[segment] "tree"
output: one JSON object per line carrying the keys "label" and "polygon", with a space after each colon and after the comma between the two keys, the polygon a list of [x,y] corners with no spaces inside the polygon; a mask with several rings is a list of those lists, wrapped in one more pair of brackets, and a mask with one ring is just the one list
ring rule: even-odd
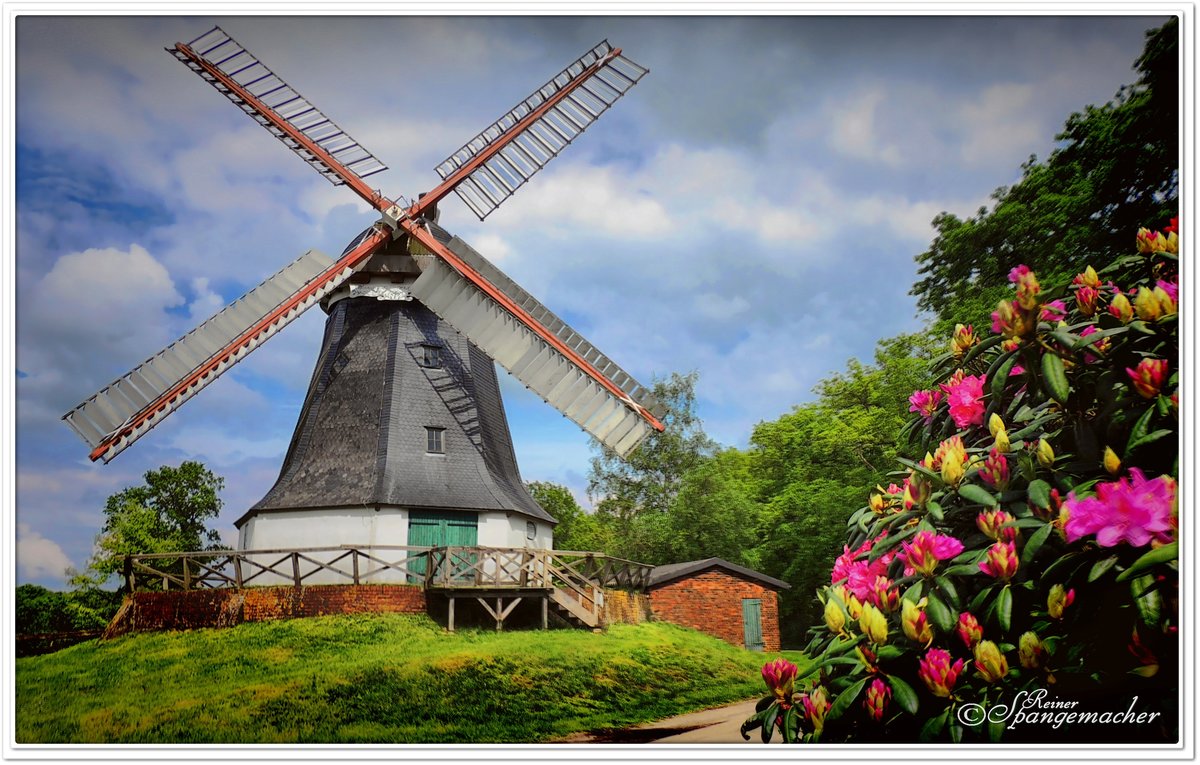
{"label": "tree", "polygon": [[812,596],[817,587],[829,583],[830,562],[841,550],[849,511],[860,498],[862,485],[888,484],[888,473],[899,448],[896,434],[907,416],[909,394],[925,381],[937,342],[931,335],[911,334],[879,341],[873,364],[867,365],[851,358],[845,371],[826,376],[816,387],[817,401],[798,406],[775,421],[760,423],[753,431],[750,442],[748,474],[752,475],[761,511],[759,537],[755,554],[762,571],[792,584],[792,589],[781,594],[783,642],[796,642],[808,626],[821,618]]}
{"label": "tree", "polygon": [[96,539],[94,552],[84,572],[71,572],[71,583],[78,588],[99,587],[113,574],[121,570],[124,555],[190,551],[204,549],[223,549],[219,533],[205,524],[218,517],[222,503],[218,493],[224,487],[224,479],[214,474],[197,461],[185,461],[177,468],[166,466],[144,473],[144,485],[128,487],[110,496],[106,501],[104,526]]}
{"label": "tree", "polygon": [[627,521],[643,513],[666,513],[680,489],[684,475],[712,455],[718,445],[704,433],[701,421],[696,412],[695,387],[699,375],[694,371],[685,375],[673,372],[667,380],[655,380],[652,389],[654,395],[668,410],[663,418],[664,432],[652,432],[625,460],[595,440],[592,445],[600,452],[592,457],[587,494],[594,500],[600,500],[605,512]]}
{"label": "tree", "polygon": [[991,211],[984,207],[966,221],[944,211],[932,221],[938,233],[927,251],[916,257],[921,277],[911,290],[921,309],[934,312],[940,319],[935,331],[944,334],[957,323],[972,324],[981,330],[990,324],[988,317],[1008,288],[1008,272],[1021,263],[1036,262],[1043,282],[1072,276],[1074,264],[1089,261],[1103,262],[1109,252],[1127,246],[1130,233],[1141,226],[1161,227],[1175,212],[1178,196],[1178,22],[1173,18],[1164,27],[1148,31],[1145,49],[1134,65],[1140,76],[1134,85],[1123,87],[1109,103],[1071,115],[1057,139],[1063,144],[1042,163],[1032,157],[1022,167],[1022,179],[1012,186],[994,191]]}
{"label": "tree", "polygon": [[550,482],[534,481],[526,483],[526,487],[537,503],[560,523],[554,529],[554,547],[559,550],[600,551],[606,550],[609,542],[607,531],[593,514],[588,513],[579,505],[574,496],[567,487]]}
{"label": "tree", "polygon": [[755,501],[751,474],[752,462],[747,453],[732,448],[723,450],[685,474],[678,493],[668,513],[670,534],[666,546],[673,563],[717,556],[734,563],[754,568],[758,563],[755,548],[758,541],[761,506]]}

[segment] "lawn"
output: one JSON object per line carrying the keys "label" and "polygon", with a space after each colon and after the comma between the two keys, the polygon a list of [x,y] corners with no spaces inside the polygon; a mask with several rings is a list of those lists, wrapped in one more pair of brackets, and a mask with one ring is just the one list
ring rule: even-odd
{"label": "lawn", "polygon": [[104,642],[90,641],[56,653],[16,660],[16,718],[18,743],[97,742],[181,743],[288,742],[529,742],[554,740],[578,731],[617,728],[748,698],[764,692],[758,668],[774,656],[745,651],[697,632],[663,623],[615,626],[599,634],[579,630],[513,631],[467,630],[449,634],[425,616],[363,615],[243,624],[233,628],[130,635]]}

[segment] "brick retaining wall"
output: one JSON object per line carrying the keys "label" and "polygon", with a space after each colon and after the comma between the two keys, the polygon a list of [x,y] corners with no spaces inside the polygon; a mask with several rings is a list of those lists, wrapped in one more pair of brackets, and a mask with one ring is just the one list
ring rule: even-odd
{"label": "brick retaining wall", "polygon": [[419,585],[315,585],[296,588],[292,586],[164,592],[138,592],[127,596],[120,610],[103,635],[107,638],[133,631],[171,630],[231,626],[239,623],[338,614],[377,613],[426,613],[425,593]]}
{"label": "brick retaining wall", "polygon": [[722,570],[710,569],[653,588],[648,594],[655,619],[699,630],[739,647],[744,646],[743,599],[756,597],[762,601],[761,623],[765,652],[778,651],[780,643],[778,617],[777,593],[759,583]]}

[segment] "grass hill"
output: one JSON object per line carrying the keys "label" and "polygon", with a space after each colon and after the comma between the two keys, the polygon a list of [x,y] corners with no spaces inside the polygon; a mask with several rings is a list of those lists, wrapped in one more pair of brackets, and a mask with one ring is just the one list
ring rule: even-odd
{"label": "grass hill", "polygon": [[579,731],[621,727],[747,698],[763,692],[758,670],[769,656],[739,649],[700,633],[663,623],[613,627],[601,634],[572,630],[494,632],[470,630],[450,634],[424,616],[372,615],[327,617],[240,625],[234,628],[129,635],[106,642],[90,641],[53,654],[16,660],[16,731],[18,743],[97,742],[181,743],[290,742],[426,743],[443,742],[528,742],[552,740]]}

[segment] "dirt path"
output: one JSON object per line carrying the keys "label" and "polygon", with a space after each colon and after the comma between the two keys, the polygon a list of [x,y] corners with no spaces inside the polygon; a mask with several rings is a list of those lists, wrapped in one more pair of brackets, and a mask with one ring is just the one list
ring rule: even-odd
{"label": "dirt path", "polygon": [[621,730],[578,734],[568,739],[567,743],[664,743],[709,744],[734,743],[741,744],[759,742],[755,735],[747,743],[738,732],[742,722],[753,714],[757,698],[734,704],[678,716]]}

